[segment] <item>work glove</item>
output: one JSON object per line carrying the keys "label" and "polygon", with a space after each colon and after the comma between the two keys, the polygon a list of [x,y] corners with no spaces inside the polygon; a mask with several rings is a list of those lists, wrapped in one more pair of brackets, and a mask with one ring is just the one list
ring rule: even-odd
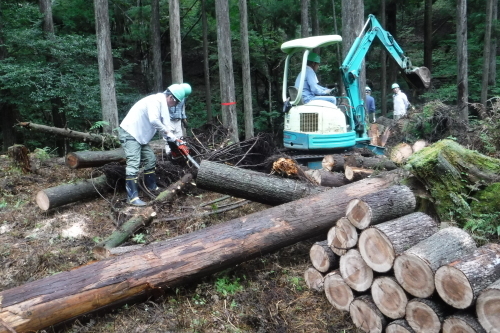
{"label": "work glove", "polygon": [[174,136],[170,132],[168,133],[163,133],[163,138],[168,142],[174,142],[178,139]]}
{"label": "work glove", "polygon": [[185,119],[182,119],[182,124],[186,129],[188,127],[188,123],[187,119],[183,118]]}
{"label": "work glove", "polygon": [[186,144],[183,140],[177,139],[175,142],[180,153],[184,156],[188,156],[190,152],[189,153],[189,149]]}

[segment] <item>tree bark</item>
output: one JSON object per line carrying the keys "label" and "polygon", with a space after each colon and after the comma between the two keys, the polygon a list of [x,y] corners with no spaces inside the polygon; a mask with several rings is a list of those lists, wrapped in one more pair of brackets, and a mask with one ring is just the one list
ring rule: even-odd
{"label": "tree bark", "polygon": [[207,121],[210,125],[213,120],[211,102],[210,75],[209,57],[208,40],[208,36],[207,7],[206,0],[202,0],[202,9],[203,43],[203,56],[204,74],[205,96],[205,100],[207,115]]}
{"label": "tree bark", "polygon": [[125,154],[122,148],[106,151],[86,151],[72,152],[66,155],[65,162],[66,166],[72,169],[88,168],[99,167],[109,163],[115,162],[124,163],[126,159]]}
{"label": "tree bark", "polygon": [[456,4],[457,12],[456,16],[457,20],[456,32],[457,38],[457,103],[459,119],[464,122],[468,123],[469,112],[468,111],[469,96],[468,85],[468,59],[467,14],[467,0],[457,0]]}
{"label": "tree bark", "polygon": [[500,244],[489,243],[479,248],[467,257],[461,258],[447,265],[441,267],[436,271],[435,278],[435,283],[436,289],[443,301],[457,309],[464,309],[469,307],[475,302],[481,291],[496,280],[500,278]]}
{"label": "tree bark", "polygon": [[318,292],[323,292],[324,290],[324,279],[323,274],[314,268],[313,267],[309,267],[305,272],[304,274],[304,278],[306,285],[309,289],[314,290]]}
{"label": "tree bark", "polygon": [[344,174],[346,179],[351,182],[366,178],[370,176],[373,172],[373,170],[369,169],[360,168],[348,166],[346,164]]}
{"label": "tree bark", "polygon": [[487,0],[486,2],[485,19],[486,17],[484,38],[483,47],[483,60],[482,73],[481,96],[481,103],[486,110],[487,105],[488,91],[488,86],[489,78],[488,78],[490,71],[489,67],[490,63],[491,43],[492,19],[493,2],[498,0]]}
{"label": "tree bark", "polygon": [[384,316],[376,306],[371,296],[367,295],[363,295],[354,299],[351,303],[349,312],[355,326],[359,328],[365,332],[376,333],[382,333],[384,329],[387,324],[387,320]]}
{"label": "tree bark", "polygon": [[161,60],[161,42],[160,19],[160,9],[159,0],[151,0],[151,16],[150,25],[151,47],[151,51],[152,55],[151,59],[152,63],[151,70],[152,68],[153,86],[153,92],[161,92],[163,87],[162,63]]}
{"label": "tree bark", "polygon": [[301,0],[301,36],[302,38],[309,37],[309,0]]}
{"label": "tree bark", "polygon": [[341,274],[347,284],[354,290],[359,292],[363,292],[369,289],[372,284],[373,280],[373,270],[368,266],[366,264],[362,258],[358,250],[354,249],[350,249],[346,254],[340,257],[340,261],[339,268]]}
{"label": "tree bark", "polygon": [[428,299],[422,299],[416,298],[409,301],[406,310],[406,319],[411,327],[417,332],[440,333],[446,310],[444,304]]}
{"label": "tree bark", "polygon": [[180,10],[179,0],[169,0],[169,13],[170,41],[171,61],[172,83],[182,83],[183,81],[182,51],[181,42]]}
{"label": "tree bark", "polygon": [[356,167],[369,169],[380,170],[393,170],[399,167],[393,162],[386,157],[382,155],[373,157],[367,157],[357,154],[353,154],[345,157],[345,165],[348,165],[352,167]]}
{"label": "tree bark", "polygon": [[322,168],[329,171],[336,172],[343,172],[344,170],[344,155],[339,154],[335,154],[333,155],[327,155],[323,158],[322,163]]}
{"label": "tree bark", "polygon": [[370,226],[412,213],[415,209],[416,205],[416,200],[412,191],[406,186],[396,185],[379,192],[381,193],[367,195],[360,198],[353,199],[348,205],[346,211],[346,216],[353,225],[360,230],[363,230]]}
{"label": "tree bark", "polygon": [[106,176],[102,174],[102,176],[92,179],[85,180],[74,184],[65,184],[39,191],[36,196],[36,202],[40,209],[45,211],[71,203],[92,198],[98,197],[100,193],[105,192],[108,188]]}
{"label": "tree bark", "polygon": [[324,291],[327,299],[335,308],[339,310],[348,312],[350,304],[354,299],[354,294],[352,289],[346,284],[344,280],[340,274],[339,269],[329,273],[324,277]]}
{"label": "tree bark", "polygon": [[66,137],[90,142],[98,144],[103,144],[105,141],[104,137],[100,135],[80,132],[65,128],[60,128],[43,125],[30,122],[20,122],[16,125],[27,129],[34,130],[50,134],[60,135]]}
{"label": "tree bark", "polygon": [[331,171],[316,169],[318,170],[308,170],[304,172],[307,175],[313,179],[319,186],[330,187],[339,187],[350,183],[351,181],[348,180],[343,173],[335,172],[329,172]]}
{"label": "tree bark", "polygon": [[326,273],[339,267],[339,257],[334,254],[328,245],[326,239],[325,241],[317,242],[311,247],[309,254],[311,262],[313,266],[317,270],[322,273]]}
{"label": "tree bark", "polygon": [[500,278],[483,290],[479,296],[476,303],[476,311],[478,319],[482,327],[488,332],[496,332],[500,326],[500,316],[498,316],[500,309]]}
{"label": "tree bark", "polygon": [[397,257],[394,262],[394,273],[396,278],[403,288],[409,293],[414,296],[423,298],[431,296],[435,289],[434,274],[439,267],[454,261],[472,253],[476,248],[475,242],[469,234],[461,229],[454,227],[448,227],[437,232],[426,239],[413,246]]}
{"label": "tree bark", "polygon": [[444,320],[442,332],[446,333],[449,332],[479,333],[487,333],[487,331],[483,328],[475,317],[470,314],[466,313],[458,313],[453,315],[449,316]]}
{"label": "tree bark", "polygon": [[[146,246],[138,251],[96,262],[1,292],[2,306],[0,310],[0,319],[18,331],[38,330],[127,299],[140,295],[147,295],[155,289],[176,286],[191,280],[226,268],[312,237],[325,234],[334,223],[343,216],[348,202],[356,195],[370,193],[387,187],[397,180],[399,174],[390,172],[386,177],[374,178],[330,190],[320,194],[285,204],[161,242]],[[6,331],[0,327],[1,333]]]}
{"label": "tree bark", "polygon": [[429,237],[439,230],[438,226],[435,220],[426,214],[420,212],[416,212],[371,227],[366,229],[359,235],[358,248],[363,258],[369,267],[371,267],[374,271],[384,273],[392,269],[395,258],[410,247]]}
{"label": "tree bark", "polygon": [[240,20],[241,51],[242,63],[242,75],[243,97],[243,104],[245,124],[245,140],[254,137],[253,110],[252,105],[251,82],[251,71],[249,51],[248,32],[248,25],[247,2],[246,0],[239,0]]}
{"label": "tree bark", "polygon": [[327,236],[327,241],[332,251],[336,254],[340,256],[344,255],[348,250],[356,246],[358,242],[358,232],[356,228],[352,225],[346,217],[343,217],[337,221],[336,225],[329,230]]}
{"label": "tree bark", "polygon": [[371,293],[373,300],[377,307],[383,314],[392,319],[397,319],[405,317],[405,311],[408,301],[408,297],[403,289],[392,276],[383,276],[375,279],[373,282],[371,289]]}
{"label": "tree bark", "polygon": [[386,333],[415,333],[415,332],[410,326],[406,320],[407,319],[398,319],[388,324],[386,328]]}

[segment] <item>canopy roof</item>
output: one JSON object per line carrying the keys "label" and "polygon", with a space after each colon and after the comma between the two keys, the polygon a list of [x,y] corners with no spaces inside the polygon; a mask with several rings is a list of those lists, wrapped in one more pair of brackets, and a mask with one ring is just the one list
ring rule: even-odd
{"label": "canopy roof", "polygon": [[290,54],[294,53],[300,50],[309,49],[313,49],[317,47],[321,47],[326,46],[337,43],[342,42],[342,37],[339,35],[325,35],[323,36],[316,36],[298,39],[288,41],[282,44],[281,49],[284,53]]}

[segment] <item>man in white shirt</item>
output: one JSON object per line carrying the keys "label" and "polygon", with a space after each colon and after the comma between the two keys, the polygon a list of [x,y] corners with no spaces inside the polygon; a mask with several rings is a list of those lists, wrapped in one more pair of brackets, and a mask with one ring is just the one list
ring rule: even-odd
{"label": "man in white shirt", "polygon": [[[147,204],[138,198],[137,176],[142,162],[144,166],[144,179],[146,187],[150,190],[157,190],[155,170],[156,164],[156,157],[149,143],[157,131],[168,141],[176,142],[179,146],[184,144],[172,132],[170,122],[169,107],[177,106],[186,96],[186,88],[179,84],[172,84],[167,90],[162,93],[153,94],[143,98],[134,104],[120,124],[119,133],[120,141],[124,150],[126,158],[126,187],[128,199],[128,203],[135,206],[143,206]],[[188,84],[190,92],[191,87]]]}
{"label": "man in white shirt", "polygon": [[400,86],[396,83],[394,83],[391,87],[393,91],[393,108],[394,106],[393,115],[393,119],[397,121],[398,120],[402,117],[406,115],[407,110],[410,105],[410,104],[407,97],[405,93],[404,93],[400,90]]}

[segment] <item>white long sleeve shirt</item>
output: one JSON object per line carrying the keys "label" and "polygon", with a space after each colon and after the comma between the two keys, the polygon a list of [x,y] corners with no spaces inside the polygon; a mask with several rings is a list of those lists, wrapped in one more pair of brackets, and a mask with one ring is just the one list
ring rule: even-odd
{"label": "white long sleeve shirt", "polygon": [[171,130],[169,110],[167,103],[166,95],[162,93],[157,93],[143,98],[134,104],[119,126],[126,131],[136,139],[141,144],[145,144],[149,143],[156,133],[156,131],[159,131],[163,137],[169,136],[173,136]]}
{"label": "white long sleeve shirt", "polygon": [[394,113],[392,114],[401,116],[405,115],[409,106],[409,102],[407,97],[405,93],[404,93],[400,91],[398,93],[393,95]]}

